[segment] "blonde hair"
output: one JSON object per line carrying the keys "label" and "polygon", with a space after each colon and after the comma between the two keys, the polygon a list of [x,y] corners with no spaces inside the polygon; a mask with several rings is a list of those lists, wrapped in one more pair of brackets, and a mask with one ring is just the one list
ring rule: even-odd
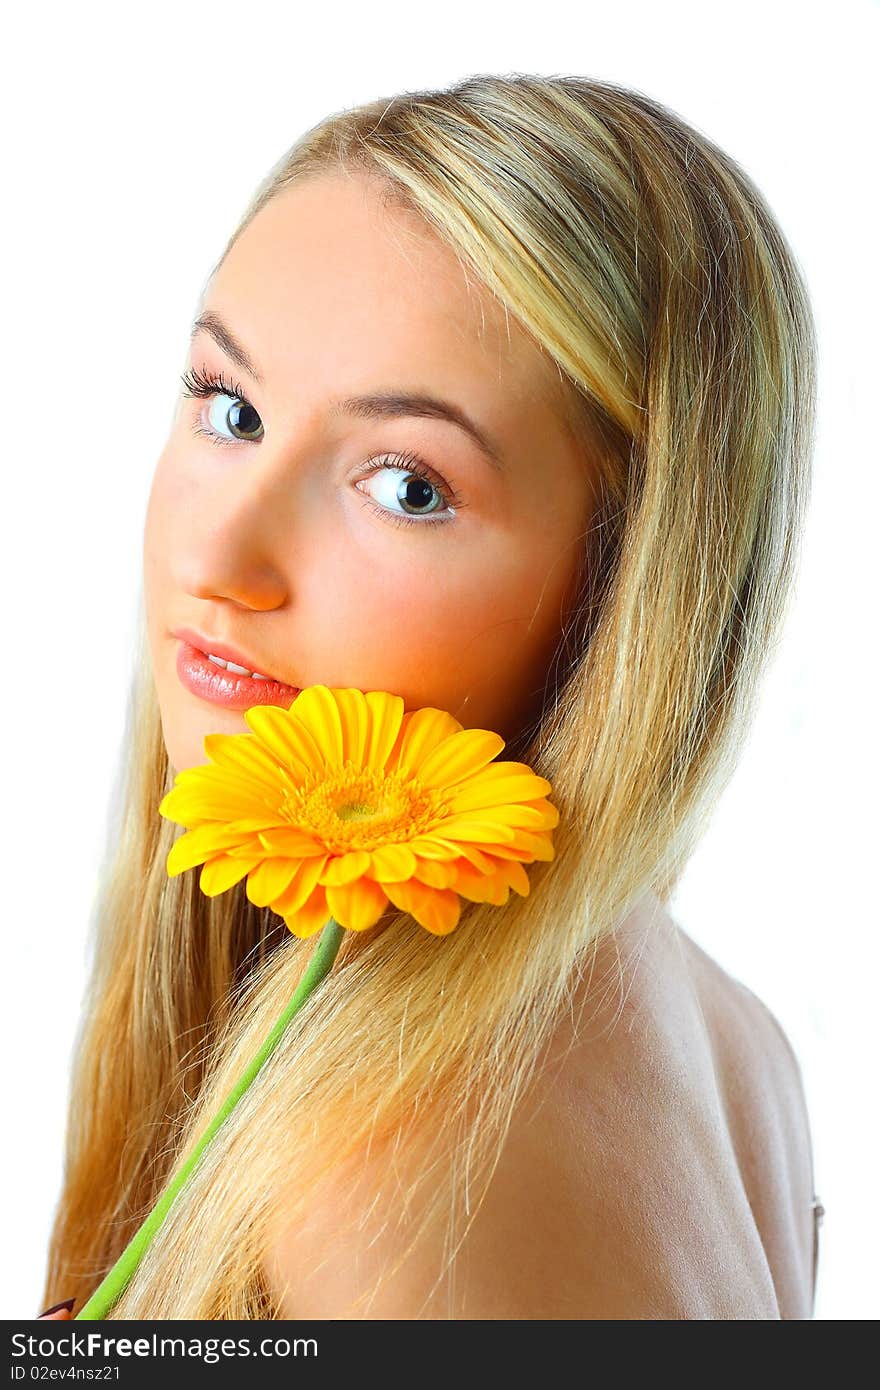
{"label": "blonde hair", "polygon": [[[330,172],[370,176],[389,201],[417,211],[555,361],[601,484],[601,506],[585,543],[581,597],[562,635],[539,715],[500,755],[522,759],[551,781],[560,816],[554,862],[530,866],[531,893],[499,907],[465,902],[457,930],[440,940],[394,909],[366,934],[347,933],[333,969],[302,1011],[189,1182],[111,1316],[156,1319],[281,1317],[262,1270],[273,1237],[304,1216],[326,1174],[339,1187],[364,1151],[419,1153],[407,1170],[413,1189],[383,1194],[384,1210],[402,1213],[419,1190],[421,1215],[406,1231],[414,1248],[430,1220],[447,1223],[445,1277],[498,1158],[507,1128],[594,948],[647,890],[668,897],[743,749],[761,676],[788,611],[808,490],[815,398],[815,337],[808,297],[792,252],[757,188],[731,158],[663,106],[634,91],[579,76],[475,75],[446,90],[414,92],[331,115],[302,136],[263,180],[226,250],[267,202],[305,176]],[[278,916],[249,902],[243,883],[213,899],[201,893],[195,871],[169,879],[164,862],[180,828],[156,813],[172,781],[143,628],[120,779],[95,919],[90,979],[75,1055],[63,1187],[54,1225],[44,1299],[86,1298],[113,1263],[290,998],[316,943],[295,939]],[[369,1313],[369,1288],[342,1316]]]}

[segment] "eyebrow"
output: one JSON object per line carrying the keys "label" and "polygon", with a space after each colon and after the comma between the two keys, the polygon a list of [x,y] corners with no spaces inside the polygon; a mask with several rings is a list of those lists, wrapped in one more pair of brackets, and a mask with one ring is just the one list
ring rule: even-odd
{"label": "eyebrow", "polygon": [[[392,389],[369,394],[334,399],[331,403],[331,414],[346,414],[367,419],[410,417],[442,419],[454,424],[467,433],[495,468],[504,472],[503,457],[497,443],[457,405],[425,393]],[[200,331],[208,333],[226,356],[261,386],[264,380],[251,356],[215,311],[205,311],[194,320],[190,338],[195,339]]]}

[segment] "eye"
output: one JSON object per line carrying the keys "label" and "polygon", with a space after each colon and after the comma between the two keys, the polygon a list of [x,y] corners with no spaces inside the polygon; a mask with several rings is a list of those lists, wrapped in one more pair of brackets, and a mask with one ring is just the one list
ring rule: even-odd
{"label": "eye", "polygon": [[[244,442],[257,442],[262,437],[263,429],[258,413],[246,398],[238,384],[224,382],[222,377],[206,371],[186,371],[182,376],[185,396],[205,398],[210,401],[206,411],[209,425],[207,429],[197,424],[192,427],[195,434],[204,435],[219,444],[232,444]],[[233,431],[231,435],[222,432],[224,425]],[[234,402],[231,406],[223,404],[227,400]]]}
{"label": "eye", "polygon": [[[388,477],[377,480],[376,495],[381,507],[372,509],[397,524],[443,524],[454,517],[460,505],[460,500],[448,483],[432,470],[416,454],[387,454],[370,461],[367,477],[384,472]],[[394,511],[398,505],[409,510],[402,512]]]}

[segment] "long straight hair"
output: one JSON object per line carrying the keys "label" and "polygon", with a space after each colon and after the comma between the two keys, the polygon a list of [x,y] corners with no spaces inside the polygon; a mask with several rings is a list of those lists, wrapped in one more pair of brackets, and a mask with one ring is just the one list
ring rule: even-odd
{"label": "long straight hair", "polygon": [[[385,1194],[385,1210],[420,1212],[405,1230],[413,1249],[430,1221],[446,1222],[446,1254],[436,1272],[439,1290],[489,1181],[515,1107],[522,1101],[596,945],[647,890],[668,898],[738,760],[793,588],[811,468],[816,348],[808,296],[793,253],[761,194],[736,162],[670,110],[637,92],[582,77],[478,74],[444,90],[409,92],[331,115],[305,133],[263,180],[223,254],[271,198],[317,173],[367,176],[391,203],[416,211],[556,363],[576,427],[601,480],[600,508],[584,542],[579,599],[562,633],[537,713],[500,755],[523,760],[551,781],[560,816],[553,861],[529,867],[530,893],[501,907],[464,901],[457,930],[438,939],[394,909],[367,933],[346,933],[335,966],[297,1018],[203,1159],[110,1316],[121,1318],[280,1318],[263,1266],[276,1235],[304,1218],[325,1176],[337,1198],[363,1153],[408,1153],[407,1191]],[[164,863],[180,828],[156,813],[172,782],[143,625],[113,813],[90,940],[89,981],[75,1050],[63,1184],[52,1236],[44,1299],[86,1298],[111,1266],[267,1034],[301,978],[315,941],[295,939],[278,916],[249,902],[243,883],[213,899],[201,894],[194,872],[169,879]],[[345,1315],[362,1316],[376,1288],[365,1288]]]}

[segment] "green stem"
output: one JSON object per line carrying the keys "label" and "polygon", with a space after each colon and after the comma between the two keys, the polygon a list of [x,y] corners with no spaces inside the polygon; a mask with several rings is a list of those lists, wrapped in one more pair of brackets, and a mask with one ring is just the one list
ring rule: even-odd
{"label": "green stem", "polygon": [[204,1132],[189,1156],[102,1282],[76,1315],[77,1320],[99,1320],[104,1318],[130,1280],[180,1190],[196,1166],[202,1154],[255,1077],[280,1040],[289,1022],[331,968],[346,930],[330,916],[323,929],[304,975],[287,1006],[261,1048]]}

